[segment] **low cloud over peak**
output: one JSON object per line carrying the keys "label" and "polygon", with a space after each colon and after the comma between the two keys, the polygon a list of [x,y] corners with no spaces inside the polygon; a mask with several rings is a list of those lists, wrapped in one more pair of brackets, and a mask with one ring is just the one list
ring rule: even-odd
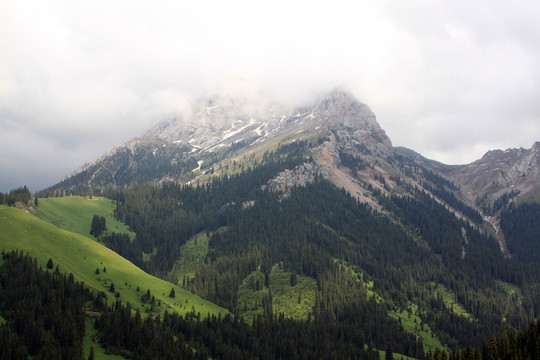
{"label": "low cloud over peak", "polygon": [[35,189],[45,188],[85,162],[92,160],[112,146],[138,136],[172,113],[190,114],[189,104],[198,99],[217,95],[242,93],[254,99],[269,97],[288,106],[309,103],[342,83],[372,109],[394,144],[410,147],[429,157],[448,163],[465,163],[476,159],[492,148],[529,147],[540,135],[540,67],[540,5],[531,0],[519,3],[446,1],[427,3],[394,1],[372,2],[275,2],[264,5],[247,1],[183,3],[167,0],[158,4],[135,1],[75,3],[57,0],[51,2],[29,1],[0,3],[0,124],[0,164],[3,168],[0,191],[26,184]]}

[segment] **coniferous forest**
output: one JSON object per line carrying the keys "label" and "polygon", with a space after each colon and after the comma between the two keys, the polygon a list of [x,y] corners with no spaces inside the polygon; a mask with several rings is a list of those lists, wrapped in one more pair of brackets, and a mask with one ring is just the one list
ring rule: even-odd
{"label": "coniferous forest", "polygon": [[[302,157],[302,143],[267,155],[277,160],[229,177],[216,177],[210,182],[199,186],[163,185],[141,185],[110,194],[117,202],[117,216],[131,226],[138,234],[131,246],[114,248],[148,271],[179,283],[189,290],[238,314],[240,310],[237,291],[243,279],[257,269],[267,274],[276,263],[288,271],[317,279],[317,292],[313,315],[315,319],[325,318],[344,324],[351,324],[363,329],[365,338],[383,349],[388,341],[394,344],[394,352],[419,357],[419,339],[410,338],[388,314],[415,304],[421,309],[420,318],[450,348],[471,344],[477,346],[492,335],[500,335],[509,328],[524,328],[532,318],[539,316],[537,304],[540,289],[535,285],[540,277],[538,269],[516,259],[505,259],[499,250],[495,240],[472,223],[457,217],[425,191],[408,184],[402,185],[415,196],[385,195],[379,191],[378,200],[394,217],[376,213],[320,177],[314,184],[292,189],[284,196],[261,189],[262,185],[281,169],[290,167]],[[192,278],[175,279],[173,269],[182,245],[194,235],[204,231],[210,234],[209,251],[204,263]],[[460,314],[445,302],[440,291],[441,286],[450,290],[467,311],[466,315]],[[518,305],[501,284],[511,284],[524,288]],[[378,302],[366,295],[363,280],[373,281],[377,294],[384,300]],[[130,258],[133,247],[153,255],[145,263],[139,254]],[[433,188],[444,188],[442,178],[433,175]],[[380,338],[380,325],[386,323],[393,329]],[[356,266],[357,273],[346,272],[340,262]]]}
{"label": "coniferous forest", "polygon": [[[390,192],[368,186],[381,206],[377,210],[361,202],[318,175],[307,186],[287,188],[285,192],[272,192],[265,185],[281,171],[293,168],[305,160],[307,142],[297,141],[265,153],[259,166],[239,169],[235,174],[216,176],[203,183],[185,185],[169,182],[136,185],[110,191],[107,196],[116,201],[115,216],[135,231],[136,237],[107,231],[106,219],[97,215],[88,221],[93,237],[148,272],[178,285],[230,311],[224,316],[191,312],[184,316],[167,312],[150,317],[108,293],[91,291],[71,275],[60,273],[52,260],[43,270],[32,257],[19,253],[3,253],[0,269],[0,314],[6,322],[0,326],[0,359],[81,359],[88,310],[100,344],[109,352],[135,359],[380,359],[379,349],[418,359],[538,359],[538,324],[532,320],[540,316],[540,271],[537,267],[538,205],[505,206],[500,220],[514,258],[505,258],[493,237],[481,228],[481,215],[449,192],[453,185],[440,176],[414,166],[399,156],[389,160],[404,168],[425,174],[423,187],[394,178],[402,192]],[[288,317],[276,309],[270,279],[275,268],[289,275],[289,287],[295,287],[301,278],[313,280],[315,291],[306,318]],[[175,270],[187,244],[202,233],[209,243],[194,273],[180,277]],[[248,304],[240,299],[239,288],[257,271],[263,280],[252,287],[265,293],[256,308],[261,310],[248,321],[242,315]],[[1,197],[4,202],[32,200],[29,190],[22,188]],[[342,153],[342,161],[360,171],[372,165]],[[441,346],[432,348],[423,341],[422,332],[440,340]],[[449,204],[467,217],[461,217],[448,210]],[[413,316],[414,326],[405,324]],[[435,200],[433,193],[447,203]]]}

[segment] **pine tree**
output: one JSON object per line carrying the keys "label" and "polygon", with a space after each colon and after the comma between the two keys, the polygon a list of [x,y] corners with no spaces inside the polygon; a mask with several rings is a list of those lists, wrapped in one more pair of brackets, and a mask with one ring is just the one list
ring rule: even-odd
{"label": "pine tree", "polygon": [[294,286],[293,287],[297,284],[297,276],[295,271],[294,270],[291,274],[290,279],[290,286]]}
{"label": "pine tree", "polygon": [[46,266],[49,269],[53,269],[54,266],[52,258],[49,258],[49,259]]}
{"label": "pine tree", "polygon": [[386,349],[385,358],[385,360],[393,360],[393,353],[390,345],[388,345]]}

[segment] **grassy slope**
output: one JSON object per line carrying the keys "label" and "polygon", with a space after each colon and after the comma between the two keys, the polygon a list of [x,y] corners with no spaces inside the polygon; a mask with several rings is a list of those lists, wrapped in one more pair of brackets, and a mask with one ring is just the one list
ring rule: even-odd
{"label": "grassy slope", "polygon": [[94,320],[88,319],[86,323],[85,331],[85,335],[83,339],[83,351],[85,360],[89,356],[91,347],[94,347],[94,360],[124,360],[125,358],[118,355],[106,354],[105,349],[101,346],[97,340],[96,335],[96,331],[93,325]]}
{"label": "grassy slope", "polygon": [[[273,311],[295,319],[307,319],[309,314],[313,312],[313,308],[315,304],[316,280],[307,276],[297,275],[297,282],[295,286],[290,286],[290,272],[285,272],[276,265],[274,265],[269,276],[270,284],[270,289],[264,286],[264,274],[260,271],[255,271],[245,278],[239,288],[238,293],[238,302],[241,316],[249,323],[259,314],[263,313],[262,300],[263,296],[272,291],[272,303]],[[259,290],[256,290],[256,286],[257,280],[260,285]]]}
{"label": "grassy slope", "polygon": [[186,278],[192,278],[196,272],[203,264],[208,252],[208,243],[209,239],[206,233],[200,233],[193,237],[182,246],[180,252],[180,257],[175,266],[175,271],[181,284],[185,275]]}
{"label": "grassy slope", "polygon": [[127,225],[117,220],[113,215],[115,206],[113,201],[105,198],[98,197],[88,198],[77,196],[71,196],[62,198],[45,198],[39,199],[39,204],[36,210],[36,215],[40,218],[61,228],[67,230],[86,236],[91,237],[90,233],[92,218],[94,214],[105,217],[107,226],[109,232],[125,233],[130,235],[134,239],[135,233],[129,230]]}
{"label": "grassy slope", "polygon": [[[106,292],[111,302],[115,298],[108,290],[111,282],[114,282],[116,290],[120,293],[122,300],[130,302],[134,308],[141,307],[141,315],[147,314],[140,299],[142,293],[149,289],[157,301],[161,299],[162,307],[157,311],[175,311],[182,314],[191,310],[192,306],[203,315],[210,313],[226,312],[222,308],[165,281],[154,277],[146,273],[111,250],[88,238],[79,234],[65,230],[44,221],[31,214],[17,208],[0,206],[0,248],[7,250],[19,249],[30,254],[38,259],[39,264],[44,267],[50,257],[54,260],[54,264],[59,266],[60,271],[73,274],[77,280],[85,282],[89,287]],[[175,288],[176,298],[172,299],[168,297],[171,288]],[[95,274],[96,268],[102,269],[106,267],[107,271]],[[140,291],[135,291],[138,286]]]}
{"label": "grassy slope", "polygon": [[436,285],[432,284],[435,288],[436,293],[441,295],[446,306],[447,307],[452,310],[453,313],[457,315],[462,316],[470,320],[474,320],[474,315],[467,311],[463,305],[458,302],[455,293],[451,290],[441,284]]}
{"label": "grassy slope", "polygon": [[[448,349],[433,332],[427,323],[422,325],[422,321],[418,313],[418,306],[411,303],[408,309],[392,311],[388,314],[398,320],[406,331],[421,337],[423,341],[425,351],[433,350],[437,348],[448,351]],[[360,279],[361,279],[369,297],[375,296],[378,303],[383,303],[384,299],[375,292],[373,281],[367,280],[365,275],[358,266],[352,266],[343,260],[335,259],[343,268],[355,275]],[[446,295],[448,296],[447,300],[451,302],[449,291]],[[385,351],[381,351],[382,357]],[[455,301],[456,305],[454,309],[458,309]],[[396,357],[397,353],[393,355]]]}
{"label": "grassy slope", "polygon": [[437,348],[448,352],[449,350],[433,332],[428,324],[422,324],[422,321],[418,313],[418,305],[411,303],[408,309],[393,311],[389,314],[399,320],[405,330],[416,335],[421,337],[423,341],[425,351],[435,350]]}

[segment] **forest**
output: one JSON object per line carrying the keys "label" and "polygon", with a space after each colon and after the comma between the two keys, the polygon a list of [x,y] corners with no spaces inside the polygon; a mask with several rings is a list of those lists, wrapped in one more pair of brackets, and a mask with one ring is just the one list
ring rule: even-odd
{"label": "forest", "polygon": [[[372,347],[364,348],[365,339],[361,330],[353,326],[320,320],[298,321],[278,316],[258,317],[253,324],[247,324],[239,318],[228,315],[224,317],[189,313],[185,316],[165,312],[163,317],[142,317],[138,309],[134,313],[130,305],[115,301],[110,304],[104,292],[91,292],[82,283],[74,281],[72,274],[61,274],[57,270],[39,268],[35,259],[18,252],[3,253],[0,269],[0,312],[6,321],[0,327],[0,359],[27,359],[29,355],[34,359],[85,359],[82,350],[82,339],[85,334],[85,321],[90,321],[85,312],[90,311],[94,320],[100,344],[110,353],[118,354],[133,359],[275,359],[279,358],[296,359],[356,359],[377,360],[380,354]],[[87,359],[94,359],[91,351]]]}
{"label": "forest", "polygon": [[[1,343],[8,344],[3,358],[82,358],[81,340],[84,335],[84,310],[100,313],[93,321],[100,344],[109,352],[135,359],[278,358],[379,359],[379,349],[416,358],[450,359],[508,358],[511,346],[516,359],[526,353],[534,359],[532,340],[521,340],[518,330],[537,331],[533,319],[540,317],[540,269],[533,265],[537,262],[540,205],[503,205],[500,223],[514,257],[505,259],[492,235],[481,228],[481,215],[458,199],[451,191],[455,186],[443,178],[398,156],[391,160],[411,176],[422,180],[414,184],[392,176],[400,191],[367,186],[381,207],[376,211],[320,176],[304,187],[288,188],[286,193],[268,191],[264,185],[284,169],[291,169],[307,160],[309,143],[299,140],[265,153],[257,167],[239,167],[238,172],[189,185],[170,182],[136,185],[109,191],[106,196],[116,201],[115,216],[136,233],[135,237],[107,231],[104,217],[96,216],[88,222],[93,237],[146,271],[159,276],[229,310],[225,317],[192,312],[185,316],[172,313],[151,317],[114,298],[114,289],[106,293],[93,293],[69,276],[54,270],[54,263],[41,270],[31,258],[19,253],[4,254],[1,270],[0,314],[6,321],[0,328]],[[270,277],[276,267],[289,276],[292,288],[300,277],[312,280],[315,290],[305,318],[288,317],[276,310]],[[203,234],[208,244],[192,275],[180,277],[175,270],[187,244]],[[240,301],[239,288],[250,277],[254,291],[265,291],[260,301],[255,303],[256,313],[248,322],[241,315],[247,304]],[[30,192],[25,187],[1,196],[4,203],[32,200]],[[374,165],[341,152],[341,161],[356,172]],[[58,308],[70,311],[58,325],[43,314],[58,314]],[[419,334],[427,334],[441,343],[435,347]],[[252,279],[255,272],[261,274],[261,282]],[[64,336],[67,327],[74,333],[73,337]],[[34,306],[21,305],[30,297]]]}
{"label": "forest", "polygon": [[[393,216],[379,214],[320,177],[313,184],[292,189],[286,197],[264,190],[261,186],[280,171],[303,162],[306,143],[296,142],[265,154],[266,161],[259,166],[230,176],[214,177],[210,182],[189,186],[167,183],[160,185],[139,185],[109,194],[117,203],[116,215],[138,233],[134,242],[104,239],[112,248],[153,274],[166,278],[207,299],[228,309],[234,314],[239,314],[238,290],[242,280],[258,269],[267,276],[273,265],[280,264],[287,271],[313,278],[317,283],[316,302],[311,312],[314,319],[325,317],[339,324],[354,325],[362,329],[367,343],[372,340],[377,348],[383,348],[390,341],[401,354],[419,357],[422,341],[403,329],[389,314],[418,305],[420,318],[448,348],[470,345],[480,346],[491,335],[499,336],[509,328],[523,329],[539,313],[536,300],[539,295],[539,270],[515,259],[505,259],[499,250],[495,240],[477,227],[478,213],[460,202],[445,189],[454,186],[432,172],[428,189],[450,200],[456,209],[471,216],[473,224],[457,217],[425,190],[407,183],[400,184],[409,195],[387,194],[373,188],[380,204]],[[183,244],[202,231],[209,236],[209,249],[204,262],[192,278],[177,279],[173,270]],[[465,313],[458,313],[442,296],[442,290],[452,294]],[[381,301],[377,302],[365,294],[364,279],[369,279]],[[518,307],[515,297],[506,290],[509,285],[521,288]],[[342,260],[359,270],[355,273],[347,272],[338,262]],[[380,334],[380,326],[388,327],[383,338]],[[260,304],[269,309],[272,300]],[[356,160],[343,155],[343,159],[352,163]]]}
{"label": "forest", "polygon": [[32,201],[33,197],[29,189],[25,186],[12,190],[8,193],[4,193],[0,192],[0,204],[6,204],[12,207],[15,203],[20,202],[26,204]]}

